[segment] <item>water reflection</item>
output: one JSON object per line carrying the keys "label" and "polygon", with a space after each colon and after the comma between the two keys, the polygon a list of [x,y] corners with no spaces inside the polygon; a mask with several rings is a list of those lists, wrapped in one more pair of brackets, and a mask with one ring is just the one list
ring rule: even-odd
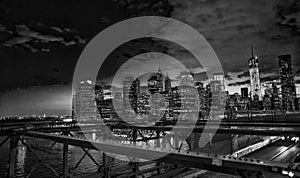
{"label": "water reflection", "polygon": [[26,146],[25,146],[20,143],[19,142],[17,149],[16,164],[16,172],[17,176],[23,175],[25,172],[25,163],[27,150]]}

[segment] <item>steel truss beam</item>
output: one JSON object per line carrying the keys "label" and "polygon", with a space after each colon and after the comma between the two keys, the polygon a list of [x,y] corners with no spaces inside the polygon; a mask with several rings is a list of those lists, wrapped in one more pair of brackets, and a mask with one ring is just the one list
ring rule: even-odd
{"label": "steel truss beam", "polygon": [[290,169],[289,164],[287,163],[277,163],[265,162],[258,160],[247,158],[233,158],[225,156],[187,152],[182,151],[172,152],[159,149],[153,149],[137,146],[132,146],[108,143],[92,142],[94,141],[72,138],[64,136],[57,136],[49,134],[29,131],[31,132],[24,132],[24,135],[31,137],[46,139],[79,147],[81,147],[117,154],[130,156],[139,158],[149,160],[153,159],[153,157],[162,157],[157,161],[197,168],[202,169],[234,174],[241,175],[237,172],[246,169],[250,171],[263,172],[270,172],[274,173],[281,174],[283,170],[287,170],[295,172],[299,172],[299,169]]}

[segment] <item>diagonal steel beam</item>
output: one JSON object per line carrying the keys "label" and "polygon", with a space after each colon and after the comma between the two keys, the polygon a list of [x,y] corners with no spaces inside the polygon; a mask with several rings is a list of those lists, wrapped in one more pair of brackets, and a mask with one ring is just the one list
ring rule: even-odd
{"label": "diagonal steel beam", "polygon": [[10,137],[8,136],[1,142],[0,147],[6,143],[6,141],[8,141]]}
{"label": "diagonal steel beam", "polygon": [[42,159],[41,158],[37,153],[33,151],[33,149],[23,140],[25,139],[20,139],[21,143],[28,148],[28,150],[34,154],[35,156],[36,157],[37,157],[40,162],[46,166],[44,167],[47,167],[56,177],[60,177],[58,173],[56,172],[54,168],[53,168]]}
{"label": "diagonal steel beam", "polygon": [[97,162],[90,154],[89,152],[82,147],[81,146],[82,149],[86,154],[98,167],[99,168],[102,166],[98,163]]}

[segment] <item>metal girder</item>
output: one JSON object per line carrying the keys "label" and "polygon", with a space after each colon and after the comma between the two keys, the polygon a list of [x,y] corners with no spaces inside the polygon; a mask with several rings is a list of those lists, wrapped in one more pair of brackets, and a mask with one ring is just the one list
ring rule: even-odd
{"label": "metal girder", "polygon": [[8,136],[0,143],[0,147],[6,143],[6,141],[8,141],[10,137]]}
{"label": "metal girder", "polygon": [[251,171],[243,169],[237,171],[242,178],[264,178],[264,176],[262,172],[256,171]]}
{"label": "metal girder", "polygon": [[[193,132],[201,133],[204,132],[209,133],[213,133],[213,131],[217,130],[216,134],[233,134],[252,135],[256,135],[277,136],[294,136],[298,137],[300,134],[300,129],[292,129],[288,130],[272,129],[274,130],[268,129],[256,129],[249,127],[251,128],[226,128],[222,127],[216,128],[211,127],[211,128],[204,129],[204,127],[195,126],[193,130]],[[117,126],[112,126],[112,128],[123,129],[136,129],[145,130],[166,131],[172,131],[183,132],[190,129],[189,127],[182,127],[162,126],[151,126],[147,127],[131,126],[123,126],[115,125]]]}
{"label": "metal girder", "polygon": [[19,135],[14,135],[10,137],[10,141],[9,156],[9,165],[7,177],[10,178],[14,178],[15,176],[15,170],[16,156],[18,143],[20,138]]}
{"label": "metal girder", "polygon": [[[56,143],[55,141],[50,147],[48,150],[48,151],[41,150],[33,147],[31,147],[32,149],[46,152],[46,154],[45,152],[46,156],[43,156],[45,157],[41,159],[46,160],[47,160],[50,150],[53,148]],[[38,167],[39,165],[40,167],[40,163],[39,162],[37,163],[33,166],[32,166],[30,171],[26,176],[26,178],[29,178],[32,174]]]}
{"label": "metal girder", "polygon": [[69,173],[68,170],[68,144],[65,144],[64,142],[63,147],[63,176],[62,174],[63,178],[67,178]]}
{"label": "metal girder", "polygon": [[93,161],[95,165],[99,168],[101,167],[101,165],[97,163],[97,162],[91,155],[88,151],[90,150],[86,150],[83,148],[81,149],[84,151],[85,155],[86,155]]}
{"label": "metal girder", "polygon": [[[287,124],[277,123],[249,123],[239,123],[235,124],[221,125],[217,128],[215,124],[210,124],[211,129],[208,128],[204,130],[204,125],[199,125],[195,126],[193,131],[199,133],[205,132],[208,133],[215,132],[213,131],[217,130],[217,134],[233,134],[254,135],[277,136],[292,136],[298,137],[300,134],[300,128],[293,125],[294,123]],[[110,125],[111,130],[118,129],[123,129],[121,130],[127,129],[145,131],[161,131],[159,132],[174,131],[183,132],[191,128],[187,126],[155,126],[143,127],[139,126],[123,125]],[[64,132],[77,131],[81,131],[88,132],[88,130],[96,129],[101,130],[99,127],[103,127],[103,125],[84,126],[74,125],[68,125],[70,126],[54,127],[44,127],[24,129],[22,130],[35,131],[41,131],[47,133]],[[8,130],[1,134],[6,134],[12,130]],[[280,127],[286,128],[284,130],[278,129]],[[274,125],[274,129],[269,129],[272,128],[272,124]],[[232,126],[236,128],[230,128],[229,126]]]}
{"label": "metal girder", "polygon": [[44,166],[48,168],[56,177],[59,177],[59,175],[55,170],[55,169],[45,162],[44,161],[36,152],[34,152],[32,148],[22,139],[20,139],[21,143],[25,146],[26,146],[28,150],[32,153],[33,153],[33,154],[40,162],[40,163],[44,164]]}
{"label": "metal girder", "polygon": [[[272,129],[274,130],[268,129],[255,129],[250,127],[250,128],[244,127],[246,128],[225,128],[223,127],[207,129],[204,130],[204,127],[202,127],[196,126],[193,131],[193,132],[202,133],[203,131],[206,133],[210,133],[216,130],[217,130],[217,134],[233,134],[250,135],[271,136],[285,136],[298,137],[300,134],[300,129],[296,129],[298,130],[292,128],[288,130]],[[136,126],[112,126],[112,128],[119,129],[133,129],[144,130],[165,131],[172,131],[183,132],[188,129],[191,129],[189,128],[183,127],[161,126],[142,127]],[[65,127],[59,128],[61,127],[53,128],[49,129],[45,128],[38,129],[38,131],[41,131],[46,133],[50,133],[61,132],[65,130],[72,131],[78,131],[85,130],[89,129],[83,126],[81,128],[79,127],[71,127],[69,128]],[[88,127],[91,128],[98,128],[94,126],[95,127]]]}
{"label": "metal girder", "polygon": [[[167,151],[159,149],[151,149],[138,146],[114,144],[95,142],[88,140],[77,139],[64,136],[58,136],[44,133],[34,132],[25,132],[24,135],[32,137],[52,140],[57,142],[64,143],[75,146],[88,148],[111,153],[130,156],[148,160],[151,160],[155,157],[162,157],[156,161],[159,161],[174,164],[183,165],[189,167],[191,167],[208,170],[218,171],[228,173],[237,174],[236,170],[242,170],[246,168],[251,171],[266,172],[271,172],[281,174],[282,170],[286,170],[290,168],[288,163],[277,163],[265,162],[249,158],[233,158],[225,156],[187,152],[182,151],[174,152]],[[299,172],[299,170],[290,170],[293,171]],[[234,170],[236,171],[229,171]]]}
{"label": "metal girder", "polygon": [[104,153],[103,154],[102,158],[103,160],[103,172],[104,178],[110,178],[111,176],[112,159],[112,158]]}
{"label": "metal girder", "polygon": [[182,173],[188,169],[185,167],[180,167],[182,168],[177,168],[173,170],[171,170],[162,174],[157,175],[155,176],[150,177],[152,178],[170,178],[175,176],[181,173]]}

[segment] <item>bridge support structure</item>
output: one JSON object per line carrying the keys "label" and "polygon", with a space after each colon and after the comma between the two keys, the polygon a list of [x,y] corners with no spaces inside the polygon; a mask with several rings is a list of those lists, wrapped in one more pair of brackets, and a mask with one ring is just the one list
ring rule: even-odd
{"label": "bridge support structure", "polygon": [[19,139],[19,135],[13,135],[11,136],[10,137],[9,155],[9,163],[8,172],[7,174],[9,178],[14,178],[15,174],[16,155],[17,151],[18,144],[20,137]]}
{"label": "bridge support structure", "polygon": [[[129,146],[115,140],[112,142],[93,140],[89,140],[85,138],[74,137],[70,132],[64,131],[61,136],[47,133],[31,131],[15,131],[1,142],[0,146],[10,139],[9,167],[7,177],[14,177],[15,172],[14,169],[16,152],[18,143],[22,143],[38,160],[38,164],[42,163],[46,167],[57,177],[77,177],[72,175],[72,171],[78,167],[83,159],[87,156],[97,165],[98,171],[92,173],[94,177],[136,177],[142,175],[149,174],[154,177],[170,177],[183,172],[187,171],[189,167],[237,175],[244,177],[252,177],[263,178],[263,172],[270,172],[280,174],[284,171],[291,171],[300,172],[300,169],[291,169],[289,163],[280,164],[247,158],[239,158],[220,155],[199,153],[182,149],[183,141],[180,134],[171,131],[163,127],[153,128],[140,128],[134,127],[131,130],[128,128],[123,129],[133,134],[129,136],[127,142],[134,143]],[[63,165],[62,173],[57,172],[40,157],[40,155],[36,154],[31,146],[24,139],[24,137],[30,137],[38,139],[45,139],[54,142],[49,150],[56,144],[62,144],[62,153]],[[84,151],[82,158],[77,163],[73,169],[71,169],[68,160],[68,151],[69,146],[78,147]],[[114,158],[104,153],[111,153],[126,156],[132,160],[128,163],[121,166],[113,167]],[[93,150],[99,151],[102,155],[102,163],[98,163],[88,151]],[[138,141],[148,141],[154,138],[156,148],[152,148],[148,145],[139,145]],[[138,163],[134,161],[134,157],[145,160],[151,160],[156,156],[161,157],[154,161],[150,161]],[[27,175],[28,178],[38,166],[33,166],[32,170]],[[112,130],[119,131],[122,129],[118,127]],[[169,144],[169,148],[165,147]]]}

